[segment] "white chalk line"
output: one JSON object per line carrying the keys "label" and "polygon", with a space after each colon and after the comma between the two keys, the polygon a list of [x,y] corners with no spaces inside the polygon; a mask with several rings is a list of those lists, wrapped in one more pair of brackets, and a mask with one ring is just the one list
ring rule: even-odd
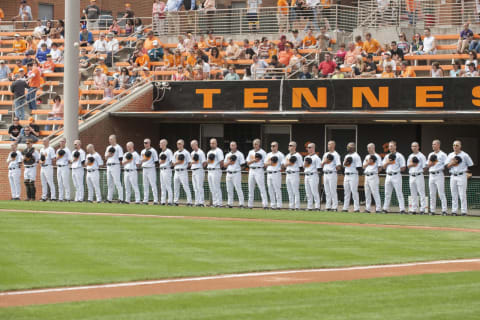
{"label": "white chalk line", "polygon": [[67,287],[40,289],[18,291],[0,292],[0,296],[26,295],[59,292],[112,288],[127,287],[162,284],[186,282],[238,278],[256,277],[303,273],[333,272],[340,271],[351,271],[377,269],[385,269],[403,267],[409,267],[429,265],[457,264],[466,263],[480,263],[480,258],[473,259],[445,260],[396,264],[384,265],[357,266],[351,267],[332,268],[310,269],[289,270],[279,271],[256,272],[236,274],[228,274],[211,276],[184,278],[157,280],[139,281],[105,284]]}

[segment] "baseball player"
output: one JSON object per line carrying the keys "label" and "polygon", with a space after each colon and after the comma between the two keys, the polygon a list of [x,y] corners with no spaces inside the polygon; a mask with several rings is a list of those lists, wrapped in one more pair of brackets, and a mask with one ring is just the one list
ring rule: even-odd
{"label": "baseball player", "polygon": [[33,142],[31,139],[27,139],[26,144],[26,148],[23,152],[24,174],[24,182],[26,189],[27,197],[27,201],[34,201],[36,192],[35,182],[36,176],[36,167],[40,157],[38,153],[33,146]]}
{"label": "baseball player", "polygon": [[120,166],[123,156],[123,150],[121,146],[117,144],[117,140],[115,135],[109,135],[109,141],[110,145],[106,149],[105,153],[105,157],[107,168],[107,183],[108,189],[107,198],[106,202],[111,203],[113,199],[114,187],[115,186],[117,190],[119,203],[122,203],[124,198],[123,197],[123,189],[121,181],[121,166]]}
{"label": "baseball player", "polygon": [[188,165],[190,161],[190,153],[184,149],[184,140],[180,138],[177,142],[177,150],[174,154],[174,164],[173,162],[175,172],[173,182],[174,180],[174,205],[178,207],[178,203],[180,194],[180,185],[182,186],[187,198],[187,206],[192,206],[192,200],[190,188],[189,184],[188,171]]}
{"label": "baseball player", "polygon": [[127,152],[124,156],[122,163],[124,170],[125,199],[125,203],[129,205],[131,198],[131,189],[133,189],[135,197],[135,203],[140,205],[140,193],[138,185],[138,175],[137,171],[141,164],[140,157],[134,149],[134,143],[129,141],[126,145]]}
{"label": "baseball player", "polygon": [[221,180],[222,172],[221,167],[223,167],[223,162],[224,158],[223,153],[221,149],[217,147],[217,140],[213,137],[210,141],[210,150],[207,154],[208,183],[211,194],[212,203],[213,207],[222,207],[222,199]]}
{"label": "baseball player", "polygon": [[322,160],[323,175],[323,180],[326,199],[326,211],[337,211],[338,206],[337,183],[337,172],[341,167],[341,160],[339,154],[335,150],[336,145],[335,141],[332,140],[327,143],[327,152],[323,155]]}
{"label": "baseball player", "polygon": [[87,169],[86,179],[87,183],[88,197],[88,202],[92,204],[94,194],[95,192],[97,203],[101,203],[102,199],[100,185],[99,167],[103,165],[103,161],[101,157],[95,150],[93,145],[89,144],[86,149],[87,151],[86,160],[84,165]]}
{"label": "baseball player", "polygon": [[204,174],[205,176],[204,168],[206,165],[206,157],[204,152],[199,148],[197,140],[192,140],[190,145],[192,149],[191,156],[190,166],[192,173],[192,183],[194,191],[195,201],[195,206],[204,206]]}
{"label": "baseball player", "polygon": [[267,185],[272,209],[276,209],[280,210],[282,207],[282,193],[281,189],[282,183],[281,167],[285,157],[283,153],[278,150],[278,142],[275,141],[271,143],[271,152],[267,154],[265,165],[267,173]]}
{"label": "baseball player", "polygon": [[295,141],[291,141],[288,146],[289,153],[286,155],[282,165],[286,172],[286,181],[287,189],[289,200],[289,210],[300,210],[300,194],[299,189],[300,177],[299,172],[302,167],[303,161],[302,157],[296,150],[297,145]]}
{"label": "baseball player", "polygon": [[379,189],[379,178],[378,174],[382,168],[382,160],[380,156],[375,151],[375,144],[369,143],[367,146],[368,155],[365,158],[363,164],[364,173],[365,177],[364,184],[366,202],[365,211],[366,213],[370,213],[372,196],[375,202],[375,212],[381,212],[381,201]]}
{"label": "baseball player", "polygon": [[362,168],[362,161],[360,157],[356,151],[356,147],[355,143],[351,142],[347,144],[347,154],[344,159],[343,165],[344,167],[344,197],[343,212],[348,212],[348,207],[350,203],[350,198],[353,197],[354,207],[354,212],[356,213],[360,212],[360,208],[358,188],[359,180],[359,172]]}
{"label": "baseball player", "polygon": [[[173,205],[172,179],[172,172],[173,154],[171,150],[167,148],[168,142],[166,139],[162,139],[159,144],[161,151],[159,156],[160,170],[161,199],[161,204],[165,206],[167,199],[168,201],[168,205]],[[167,198],[168,194],[168,200]]]}
{"label": "baseball player", "polygon": [[249,166],[248,185],[248,207],[251,208],[253,207],[255,185],[257,185],[260,191],[262,201],[262,205],[264,209],[268,209],[268,199],[265,185],[264,162],[266,158],[266,152],[260,147],[261,143],[260,139],[253,139],[253,149],[248,153],[247,160],[247,165]]}
{"label": "baseball player", "polygon": [[406,167],[405,160],[404,156],[400,153],[396,151],[397,149],[397,145],[395,141],[390,141],[388,147],[390,153],[386,155],[383,161],[383,167],[386,171],[385,188],[385,195],[383,213],[388,213],[389,208],[393,190],[394,188],[399,203],[400,213],[405,214],[405,207],[404,198],[402,190],[402,179],[401,172],[405,171]]}
{"label": "baseball player", "polygon": [[77,202],[84,202],[84,179],[85,171],[84,167],[86,156],[86,152],[82,149],[82,145],[80,140],[74,140],[74,149],[72,153],[72,165],[71,163],[73,185],[75,189],[75,199],[73,199]]}
{"label": "baseball player", "polygon": [[319,178],[318,171],[321,167],[321,162],[320,158],[316,155],[315,147],[316,147],[314,143],[310,143],[307,145],[307,149],[308,155],[304,159],[304,169],[305,181],[304,186],[306,191],[307,199],[307,210],[312,212],[313,208],[313,201],[315,204],[315,210],[320,210],[320,206],[319,183]]}
{"label": "baseball player", "polygon": [[69,165],[72,160],[72,156],[70,150],[66,146],[66,139],[62,138],[60,141],[60,146],[56,153],[57,177],[58,186],[59,190],[59,201],[70,201],[70,174]]}
{"label": "baseball player", "polygon": [[53,148],[49,146],[49,139],[44,137],[43,142],[44,147],[40,150],[40,158],[39,163],[41,166],[40,174],[42,187],[42,194],[41,201],[47,201],[48,192],[48,188],[50,188],[51,200],[54,201],[56,200],[56,193],[53,176],[53,160],[56,158],[55,151]]}
{"label": "baseball player", "polygon": [[244,196],[242,188],[241,179],[241,173],[242,167],[244,167],[246,163],[243,153],[237,149],[237,144],[234,140],[230,144],[230,152],[226,154],[224,164],[227,172],[226,179],[226,185],[228,197],[228,201],[227,204],[229,208],[233,208],[234,194],[234,189],[236,191],[240,208],[244,208]]}
{"label": "baseball player", "polygon": [[425,192],[424,171],[427,165],[427,161],[424,155],[419,150],[419,146],[418,142],[413,142],[411,145],[412,154],[410,154],[407,160],[407,166],[409,169],[409,184],[411,193],[412,201],[412,211],[408,213],[416,214],[418,205],[418,197],[420,197],[420,213],[421,215],[425,214],[426,202],[425,196]]}
{"label": "baseball player", "polygon": [[23,160],[23,157],[21,153],[17,151],[17,143],[11,143],[11,151],[7,158],[8,170],[9,170],[8,174],[11,191],[12,196],[12,200],[20,200],[21,187],[20,183],[20,179],[21,171],[20,166]]}
{"label": "baseball player", "polygon": [[430,209],[429,214],[434,215],[436,210],[437,192],[439,197],[441,201],[442,211],[442,215],[447,215],[447,201],[445,193],[445,189],[444,185],[445,181],[444,174],[444,170],[447,163],[447,155],[440,149],[441,145],[440,140],[434,140],[432,143],[432,147],[433,151],[428,156],[428,160],[427,164],[429,172],[429,180],[430,202]]}
{"label": "baseball player", "polygon": [[157,151],[151,147],[151,140],[147,138],[144,141],[144,148],[141,152],[141,163],[143,178],[143,188],[144,196],[143,203],[148,206],[149,198],[149,190],[151,186],[154,202],[156,204],[158,204],[158,198],[157,177],[156,166],[159,160]]}
{"label": "baseball player", "polygon": [[461,206],[462,217],[467,215],[467,198],[466,194],[467,188],[467,175],[468,167],[470,167],[474,164],[471,158],[468,154],[461,150],[462,145],[461,141],[457,140],[453,144],[453,152],[448,155],[446,162],[451,175],[450,178],[450,186],[452,198],[452,215],[456,216],[458,208],[458,199],[460,196]]}

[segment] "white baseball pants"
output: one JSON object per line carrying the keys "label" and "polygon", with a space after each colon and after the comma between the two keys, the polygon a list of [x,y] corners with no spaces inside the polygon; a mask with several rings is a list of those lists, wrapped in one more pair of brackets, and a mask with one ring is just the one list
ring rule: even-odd
{"label": "white baseball pants", "polygon": [[412,212],[416,212],[418,208],[418,199],[420,196],[420,212],[425,212],[426,205],[425,192],[425,187],[424,174],[415,177],[411,176],[409,178],[409,184],[411,193],[412,205]]}
{"label": "white baseball pants", "polygon": [[139,203],[141,198],[140,197],[140,193],[138,185],[138,175],[137,170],[132,170],[134,171],[124,171],[124,175],[125,195],[125,200],[128,204],[131,200],[131,191],[133,188],[135,199],[135,203]]}
{"label": "white baseball pants", "polygon": [[324,174],[323,179],[324,186],[326,199],[326,209],[331,209],[336,210],[338,207],[337,183],[337,173],[335,172],[333,173]]}
{"label": "white baseball pants", "polygon": [[276,172],[278,173],[267,173],[267,185],[271,204],[271,208],[282,208],[282,194],[281,190],[282,178],[281,172]]}
{"label": "white baseball pants", "polygon": [[174,177],[173,182],[174,180],[174,203],[178,203],[180,195],[180,186],[183,186],[182,187],[185,192],[187,200],[187,204],[191,204],[192,202],[191,192],[190,189],[188,176],[188,172],[189,171],[186,170],[182,171],[175,171]]}
{"label": "white baseball pants", "polygon": [[9,170],[8,174],[11,191],[12,198],[17,199],[15,198],[20,198],[21,190],[20,180],[21,172],[20,168],[18,168],[14,170]]}
{"label": "white baseball pants", "polygon": [[430,174],[429,177],[430,204],[430,212],[435,212],[436,206],[437,192],[440,199],[441,200],[442,212],[447,212],[447,201],[445,193],[445,180],[443,172],[436,174]]}
{"label": "white baseball pants", "polygon": [[167,203],[167,198],[169,205],[173,203],[172,179],[172,170],[168,168],[169,169],[160,169],[160,175],[161,197],[161,203],[163,204]]}
{"label": "white baseball pants", "polygon": [[75,201],[80,201],[80,202],[84,200],[84,178],[85,172],[84,168],[80,167],[81,168],[73,168],[72,171],[72,177],[73,183],[75,190]]}
{"label": "white baseball pants", "polygon": [[300,179],[298,171],[297,173],[293,173],[289,174],[287,172],[286,181],[287,189],[289,200],[289,208],[292,209],[299,209],[300,207],[300,194],[299,187]]}
{"label": "white baseball pants", "polygon": [[157,175],[155,167],[144,167],[143,170],[143,187],[144,197],[143,202],[148,204],[149,200],[149,190],[151,186],[154,202],[158,203],[158,194],[157,179]]}
{"label": "white baseball pants", "polygon": [[353,198],[354,210],[355,211],[359,211],[360,209],[359,197],[358,186],[359,182],[359,178],[358,174],[355,174],[351,175],[345,175],[344,178],[344,199],[343,210],[348,210],[349,204],[350,206],[350,201],[351,197]]}
{"label": "white baseball pants", "polygon": [[209,170],[208,173],[208,183],[212,198],[212,202],[214,206],[222,206],[222,198],[221,181],[222,171],[220,170]]}
{"label": "white baseball pants", "polygon": [[379,189],[379,176],[376,174],[369,176],[365,176],[364,189],[365,187],[366,209],[366,210],[370,211],[371,206],[372,202],[372,196],[375,202],[375,211],[380,213],[381,209],[381,201]]}
{"label": "white baseball pants", "polygon": [[97,202],[101,202],[102,200],[100,185],[100,183],[99,170],[96,170],[92,172],[87,172],[86,178],[87,182],[88,197],[88,201],[93,201],[94,194],[95,192]]}
{"label": "white baseball pants", "polygon": [[460,198],[461,206],[461,212],[467,214],[467,193],[466,195],[467,188],[467,177],[465,173],[459,176],[455,176],[451,175],[450,178],[450,186],[452,198],[452,213],[457,213],[458,209],[458,198]]}
{"label": "white baseball pants", "polygon": [[228,200],[227,203],[229,206],[233,206],[234,198],[234,190],[236,191],[238,199],[239,205],[242,206],[244,205],[244,196],[241,183],[241,172],[239,171],[233,174],[227,173],[226,178],[226,187],[228,196]]}
{"label": "white baseball pants", "polygon": [[108,166],[107,167],[107,183],[108,189],[107,198],[108,202],[113,200],[114,188],[118,189],[117,190],[118,196],[118,200],[123,201],[123,189],[121,181],[121,169],[119,164]]}
{"label": "white baseball pants", "polygon": [[318,174],[314,174],[312,175],[306,175],[305,178],[305,182],[304,184],[306,192],[307,200],[307,209],[313,209],[313,201],[315,204],[315,209],[320,209],[320,202],[319,187],[318,189],[319,183],[319,178]]}
{"label": "white baseball pants", "polygon": [[195,169],[197,170],[192,170],[192,183],[194,191],[195,200],[195,204],[197,205],[201,204],[202,206],[204,203],[204,176],[205,174],[203,169]]}
{"label": "white baseball pants", "polygon": [[402,178],[401,174],[397,174],[391,176],[387,174],[385,182],[385,193],[384,206],[384,210],[388,211],[389,209],[393,191],[394,189],[399,203],[400,212],[405,210],[405,205],[403,193],[402,188]]}
{"label": "white baseball pants", "polygon": [[65,200],[70,200],[70,170],[68,166],[65,166],[61,167],[57,167],[57,179],[59,190],[59,199],[60,201]]}
{"label": "white baseball pants", "polygon": [[256,184],[260,191],[262,201],[262,205],[264,208],[268,206],[268,199],[265,184],[265,177],[263,168],[254,169],[250,167],[248,178],[248,206],[253,207],[255,187]]}
{"label": "white baseball pants", "polygon": [[49,165],[47,166],[42,166],[40,172],[41,181],[42,187],[42,199],[47,199],[48,193],[48,188],[50,188],[51,198],[52,200],[56,199],[56,191],[54,183],[53,174],[53,166]]}
{"label": "white baseball pants", "polygon": [[36,179],[36,166],[32,166],[34,167],[29,167],[24,169],[24,180],[28,180],[35,181]]}

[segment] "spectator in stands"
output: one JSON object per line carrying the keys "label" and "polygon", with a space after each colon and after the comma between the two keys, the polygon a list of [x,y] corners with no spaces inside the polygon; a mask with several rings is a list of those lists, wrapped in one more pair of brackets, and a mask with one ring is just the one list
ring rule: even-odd
{"label": "spectator in stands", "polygon": [[230,65],[228,68],[228,73],[225,75],[224,80],[231,81],[241,80],[238,74],[236,72],[234,65]]}
{"label": "spectator in stands", "polygon": [[349,45],[348,51],[345,53],[344,64],[347,68],[348,67],[355,63],[356,57],[362,54],[361,49],[358,48],[355,44],[356,43],[351,42]]}
{"label": "spectator in stands", "polygon": [[337,65],[335,68],[335,70],[332,76],[332,79],[344,79],[345,77],[345,75],[341,70],[340,66]]}
{"label": "spectator in stands", "polygon": [[36,25],[33,31],[32,35],[38,36],[40,37],[41,35],[45,33],[45,31],[46,27],[45,27],[40,19],[39,18],[36,22]]}
{"label": "spectator in stands", "polygon": [[15,74],[14,82],[11,84],[10,89],[14,96],[14,108],[15,116],[19,118],[20,120],[24,120],[25,116],[24,106],[26,105],[26,96],[25,92],[29,87],[27,83],[24,78],[24,69],[20,69],[18,73]]}
{"label": "spectator in stands", "polygon": [[266,59],[269,57],[268,50],[270,49],[270,45],[267,37],[262,37],[261,42],[259,45],[258,50],[258,57],[262,59]]}
{"label": "spectator in stands", "polygon": [[326,33],[327,31],[324,25],[320,27],[320,32],[318,36],[316,38],[318,44],[318,48],[323,51],[328,49],[327,48],[330,46],[330,42],[331,36]]}
{"label": "spectator in stands", "polygon": [[382,67],[385,71],[386,67],[386,66],[390,65],[392,68],[392,70],[396,71],[396,61],[392,59],[392,55],[391,53],[387,51],[382,56],[383,61],[382,63]]}
{"label": "spectator in stands", "polygon": [[376,40],[377,39],[372,38],[371,33],[366,33],[365,38],[367,39],[366,40],[363,44],[363,49],[364,55],[370,54],[373,55],[379,55],[382,50],[380,43]]}
{"label": "spectator in stands", "polygon": [[91,30],[96,29],[98,29],[98,20],[101,13],[101,12],[100,8],[96,5],[96,0],[90,0],[90,4],[83,10],[84,16],[84,18],[87,22],[87,28]]}
{"label": "spectator in stands", "polygon": [[121,28],[119,24],[118,25],[118,21],[115,17],[112,22],[112,24],[109,28],[109,33],[113,33],[115,35],[119,35],[121,32]]}
{"label": "spectator in stands", "polygon": [[109,75],[109,71],[108,67],[105,63],[105,58],[103,57],[99,57],[98,60],[97,68],[101,68],[103,73],[108,76]]}
{"label": "spectator in stands", "polygon": [[205,76],[204,76],[202,67],[198,65],[197,64],[194,68],[194,80],[205,80]]}
{"label": "spectator in stands", "polygon": [[255,80],[263,79],[263,78],[268,67],[267,63],[263,60],[258,57],[259,56],[254,55],[252,58],[253,62],[250,68],[251,70],[252,79]]}
{"label": "spectator in stands", "polygon": [[435,38],[432,34],[431,36],[431,32],[429,28],[425,28],[423,42],[423,49],[422,54],[435,54],[436,52],[436,43]]}
{"label": "spectator in stands", "polygon": [[28,51],[25,53],[25,57],[22,61],[22,65],[25,66],[29,64],[29,63],[33,63],[35,61],[34,57],[31,57],[35,54],[32,52]]}
{"label": "spectator in stands", "polygon": [[287,43],[285,47],[285,50],[279,52],[278,59],[279,57],[279,62],[286,66],[288,66],[290,63],[291,58],[293,55],[293,50],[292,52],[290,43]]}
{"label": "spectator in stands", "polygon": [[203,50],[206,50],[208,48],[207,44],[203,35],[200,35],[198,41],[194,44],[194,48],[195,50],[199,48]]}
{"label": "spectator in stands", "polygon": [[467,69],[464,76],[467,77],[478,77],[479,75],[475,65],[473,62],[472,62],[467,65]]}
{"label": "spectator in stands", "polygon": [[34,40],[32,36],[27,36],[26,39],[27,47],[26,52],[31,52],[36,53],[37,49],[38,42]]}
{"label": "spectator in stands", "polygon": [[53,62],[51,54],[50,53],[46,55],[46,58],[47,60],[41,64],[41,72],[45,74],[46,73],[50,73],[55,71],[55,63]]}
{"label": "spectator in stands", "polygon": [[273,42],[269,42],[268,56],[270,59],[273,55],[277,55],[278,52],[274,43]]}
{"label": "spectator in stands", "polygon": [[402,61],[404,60],[404,54],[403,50],[399,48],[396,41],[392,41],[390,45],[390,52],[393,60],[398,64]]}
{"label": "spectator in stands", "polygon": [[450,70],[449,75],[451,77],[462,77],[465,72],[466,71],[462,70],[460,62],[457,60],[452,63],[452,70]]}
{"label": "spectator in stands", "polygon": [[365,64],[362,56],[357,56],[356,60],[354,62],[351,66],[350,75],[351,78],[367,77],[371,76],[367,73],[363,71],[365,71]]}
{"label": "spectator in stands", "polygon": [[53,33],[52,31],[54,31],[54,27],[52,22],[53,21],[49,20],[47,22],[46,20],[45,31],[44,29],[44,34],[50,37],[51,37]]}
{"label": "spectator in stands", "polygon": [[416,33],[413,38],[413,40],[411,44],[411,53],[414,54],[421,54],[422,51],[423,53],[423,42],[420,34],[418,33]]}
{"label": "spectator in stands", "polygon": [[56,26],[54,30],[52,30],[52,32],[51,37],[55,39],[62,39],[64,38],[65,28],[65,24],[63,20],[58,20],[56,24]]}
{"label": "spectator in stands", "polygon": [[19,138],[21,131],[24,128],[20,125],[19,120],[20,120],[19,117],[15,116],[13,119],[13,122],[8,129],[8,133],[11,141],[17,141]]}
{"label": "spectator in stands", "polygon": [[183,66],[178,66],[176,71],[173,75],[172,73],[171,80],[174,81],[184,81],[185,79],[183,68]]}
{"label": "spectator in stands", "polygon": [[309,72],[309,68],[306,64],[302,66],[302,72],[299,73],[297,77],[297,78],[302,80],[311,79],[313,78],[312,74]]}
{"label": "spectator in stands", "polygon": [[155,36],[153,31],[151,30],[149,30],[147,34],[147,37],[144,42],[143,46],[147,51],[147,52],[153,48],[154,46],[154,44],[152,44],[156,41],[159,44],[161,44],[160,40]]}
{"label": "spectator in stands", "polygon": [[242,79],[243,80],[252,80],[252,76],[250,67],[248,67],[244,69],[244,75]]}
{"label": "spectator in stands", "polygon": [[41,64],[45,62],[47,59],[47,54],[50,54],[50,50],[47,48],[47,44],[45,43],[43,43],[40,48],[37,52],[36,57],[37,61]]}
{"label": "spectator in stands", "polygon": [[148,52],[148,54],[150,61],[156,61],[154,62],[161,61],[162,61],[164,56],[164,51],[162,47],[160,46],[159,41],[155,40],[152,43],[152,47]]}
{"label": "spectator in stands", "polygon": [[256,54],[254,50],[250,46],[249,40],[248,39],[244,39],[243,44],[242,55],[243,55],[245,59],[250,59]]}
{"label": "spectator in stands", "polygon": [[302,46],[303,40],[299,34],[298,30],[293,30],[291,35],[289,39],[289,42],[293,43],[294,47],[294,48],[298,48]]}
{"label": "spectator in stands", "polygon": [[41,37],[41,39],[38,43],[37,46],[37,50],[41,49],[42,44],[46,44],[48,49],[50,49],[52,45],[53,42],[52,41],[48,36],[47,34],[43,34]]}
{"label": "spectator in stands", "polygon": [[393,70],[392,65],[387,65],[383,72],[382,71],[381,78],[394,78],[396,77],[394,72],[394,68]]}
{"label": "spectator in stands", "polygon": [[26,30],[27,26],[27,21],[31,21],[33,18],[31,8],[28,4],[27,6],[27,2],[26,0],[22,0],[20,4],[19,10],[19,14],[18,15],[13,17],[12,20],[15,21],[18,19],[24,21],[24,27]]}
{"label": "spectator in stands", "polygon": [[310,30],[309,28],[307,34],[304,38],[302,42],[302,48],[313,48],[316,46],[317,42],[317,41],[314,35],[313,36],[313,31],[310,27]]}
{"label": "spectator in stands", "polygon": [[141,38],[143,35],[145,27],[141,19],[137,17],[137,18],[134,19],[135,25],[135,31],[134,29],[136,36],[137,34],[137,39]]}
{"label": "spectator in stands", "polygon": [[34,136],[39,137],[40,133],[40,129],[38,125],[36,123],[35,125],[35,120],[34,118],[30,116],[28,119],[28,124],[21,130],[20,135],[24,135],[25,130],[28,129]]}
{"label": "spectator in stands", "polygon": [[88,69],[90,66],[91,65],[89,57],[87,55],[86,48],[81,48],[80,52],[79,63],[79,69],[82,79],[86,79],[88,76]]}
{"label": "spectator in stands", "polygon": [[473,39],[473,31],[469,29],[469,23],[465,23],[461,32],[460,33],[459,39],[457,45],[457,53],[460,54],[465,53],[465,50],[470,47],[469,46]]}
{"label": "spectator in stands", "polygon": [[299,54],[298,49],[294,48],[295,49],[292,49],[293,54],[291,58],[290,59],[289,67],[292,68],[293,71],[300,69],[301,65],[305,62],[305,58]]}
{"label": "spectator in stands", "polygon": [[90,32],[86,26],[87,25],[82,25],[79,38],[79,43],[81,47],[84,47],[93,44],[94,42],[92,33]]}
{"label": "spectator in stands", "polygon": [[27,70],[26,66],[23,65],[21,60],[16,60],[15,64],[16,63],[14,68],[12,72],[13,76],[12,78],[14,79],[14,75],[15,75],[21,71],[19,70],[23,70],[22,78],[23,77],[24,77],[27,71]]}
{"label": "spectator in stands", "polygon": [[16,54],[21,54],[27,51],[27,44],[25,40],[23,40],[20,36],[20,34],[16,33],[14,36],[13,48],[13,52]]}
{"label": "spectator in stands", "polygon": [[114,63],[114,59],[115,55],[119,50],[119,44],[118,40],[114,37],[113,33],[108,33],[107,36],[106,51],[107,55],[106,60],[106,65],[110,67],[112,67]]}
{"label": "spectator in stands", "polygon": [[279,29],[278,32],[280,33],[287,32],[288,26],[287,26],[289,11],[289,6],[287,0],[277,0],[277,21]]}
{"label": "spectator in stands", "polygon": [[230,38],[226,41],[228,41],[228,45],[225,52],[225,58],[234,60],[238,59],[242,52],[242,51],[237,44],[236,45],[232,38]]}
{"label": "spectator in stands", "polygon": [[92,49],[90,53],[95,54],[105,54],[106,52],[106,46],[107,44],[105,34],[102,32],[99,37],[94,43]]}
{"label": "spectator in stands", "polygon": [[288,43],[287,39],[285,35],[281,35],[281,36],[277,45],[278,49],[278,52],[284,51],[285,49],[286,44]]}
{"label": "spectator in stands", "polygon": [[347,51],[345,50],[345,46],[346,47],[344,43],[341,43],[338,50],[337,51],[335,55],[335,57],[337,64],[343,64],[344,62]]}
{"label": "spectator in stands", "polygon": [[137,55],[135,62],[135,65],[140,68],[146,68],[150,69],[150,60],[148,54],[143,54],[140,50],[139,52],[138,50]]}
{"label": "spectator in stands", "polygon": [[188,51],[187,56],[185,60],[186,60],[186,65],[195,66],[197,58],[195,52],[195,48],[194,50],[193,48]]}
{"label": "spectator in stands", "polygon": [[317,79],[317,80],[321,78],[320,75],[320,73],[317,65],[315,64],[312,65],[312,70],[311,75],[312,73],[312,79]]}
{"label": "spectator in stands", "polygon": [[[53,100],[53,104],[51,110],[48,114],[47,120],[63,120],[64,114],[64,105],[61,100],[61,97],[58,95],[56,95]],[[46,131],[48,131],[52,128],[48,125],[44,127]],[[55,125],[54,130],[56,130],[56,126]]]}
{"label": "spectator in stands", "polygon": [[476,66],[474,67],[477,68],[478,64],[477,56],[477,52],[475,51],[470,51],[469,54],[469,59],[466,60],[465,65],[465,70],[468,71],[468,66],[471,62],[472,63]]}
{"label": "spectator in stands", "polygon": [[323,78],[329,77],[335,71],[336,63],[332,60],[332,56],[331,53],[327,52],[325,54],[325,60],[320,63],[319,66],[320,73]]}
{"label": "spectator in stands", "polygon": [[194,75],[193,66],[189,64],[187,64],[185,68],[185,73],[184,71],[185,79],[186,80],[194,80]]}
{"label": "spectator in stands", "polygon": [[439,62],[434,62],[433,64],[432,62],[431,73],[431,77],[433,78],[440,77],[444,77],[443,70],[440,66]]}
{"label": "spectator in stands", "polygon": [[397,47],[402,50],[403,54],[405,55],[409,53],[410,53],[410,45],[407,40],[405,33],[404,34],[403,32],[399,34],[399,40],[397,44]]}
{"label": "spectator in stands", "polygon": [[405,78],[412,78],[416,77],[416,74],[414,70],[413,71],[413,67],[408,65],[408,62],[404,61],[400,64],[401,69],[400,76],[400,77]]}
{"label": "spectator in stands", "polygon": [[104,90],[106,87],[108,83],[108,81],[107,77],[103,72],[101,68],[97,66],[94,73],[93,80],[94,80],[93,89],[102,90]]}
{"label": "spectator in stands", "polygon": [[257,55],[259,54],[260,40],[256,39],[255,38],[254,43],[252,47],[252,49],[255,53]]}
{"label": "spectator in stands", "polygon": [[36,100],[36,95],[37,91],[41,86],[43,80],[41,76],[41,72],[36,61],[32,63],[27,64],[28,73],[27,77],[29,82],[28,83],[29,87],[27,96],[27,100],[30,110],[35,110],[37,109]]}
{"label": "spectator in stands", "polygon": [[7,81],[9,80],[9,76],[11,71],[7,64],[6,64],[4,60],[0,60],[0,81]]}
{"label": "spectator in stands", "polygon": [[152,10],[153,26],[157,34],[163,34],[165,29],[165,21],[166,7],[165,2],[158,0],[154,0],[153,3]]}
{"label": "spectator in stands", "polygon": [[198,59],[197,62],[197,66],[200,66],[202,70],[203,79],[206,80],[208,80],[210,77],[210,65],[202,59]]}
{"label": "spectator in stands", "polygon": [[124,89],[128,88],[129,84],[128,85],[130,76],[128,69],[126,67],[122,67],[121,70],[120,75],[117,76],[115,80],[115,88],[118,89]]}
{"label": "spectator in stands", "polygon": [[285,66],[284,64],[280,63],[277,56],[275,55],[273,55],[269,64],[269,68],[276,68],[274,69],[284,68]]}
{"label": "spectator in stands", "polygon": [[38,140],[37,136],[34,135],[29,127],[25,127],[23,130],[23,134],[20,134],[20,135],[17,141],[20,144],[24,144],[28,142],[26,141],[29,141],[33,143],[37,142]]}
{"label": "spectator in stands", "polygon": [[125,28],[125,34],[128,35],[132,34],[134,31],[134,23],[133,19],[128,19],[127,21],[126,19]]}
{"label": "spectator in stands", "polygon": [[178,38],[178,42],[176,48],[176,49],[180,50],[181,53],[184,53],[186,50],[184,44],[184,39],[182,35],[178,35],[177,40]]}
{"label": "spectator in stands", "polygon": [[355,43],[356,47],[359,51],[363,51],[363,47],[364,43],[362,39],[361,35],[359,35],[355,37]]}
{"label": "spectator in stands", "polygon": [[[362,73],[362,77],[367,77],[374,76],[377,72],[377,66],[373,60],[373,55],[367,55],[365,63],[364,62],[363,67],[361,70]],[[363,59],[360,57],[356,58],[362,61],[363,64]],[[359,61],[357,61],[357,66],[359,63]]]}
{"label": "spectator in stands", "polygon": [[196,42],[194,37],[193,36],[190,32],[187,32],[186,36],[183,42],[183,45],[186,51],[193,48]]}
{"label": "spectator in stands", "polygon": [[53,43],[51,48],[50,51],[51,56],[54,63],[58,64],[63,63],[63,51],[59,49],[57,44],[55,43]]}

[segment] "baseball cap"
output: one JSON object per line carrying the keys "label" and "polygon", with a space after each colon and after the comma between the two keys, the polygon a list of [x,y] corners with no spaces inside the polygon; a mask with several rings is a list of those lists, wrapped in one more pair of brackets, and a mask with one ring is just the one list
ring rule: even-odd
{"label": "baseball cap", "polygon": [[4,64],[6,62],[4,60],[0,60],[0,64]]}
{"label": "baseball cap", "polygon": [[99,57],[99,61],[100,60],[102,61],[106,59],[103,57]]}
{"label": "baseball cap", "polygon": [[391,53],[387,51],[386,53],[385,51],[385,55],[391,56]]}
{"label": "baseball cap", "polygon": [[20,37],[20,35],[21,34],[17,33],[13,36],[18,37]]}
{"label": "baseball cap", "polygon": [[154,45],[158,45],[158,41],[156,40],[155,40],[151,43]]}

